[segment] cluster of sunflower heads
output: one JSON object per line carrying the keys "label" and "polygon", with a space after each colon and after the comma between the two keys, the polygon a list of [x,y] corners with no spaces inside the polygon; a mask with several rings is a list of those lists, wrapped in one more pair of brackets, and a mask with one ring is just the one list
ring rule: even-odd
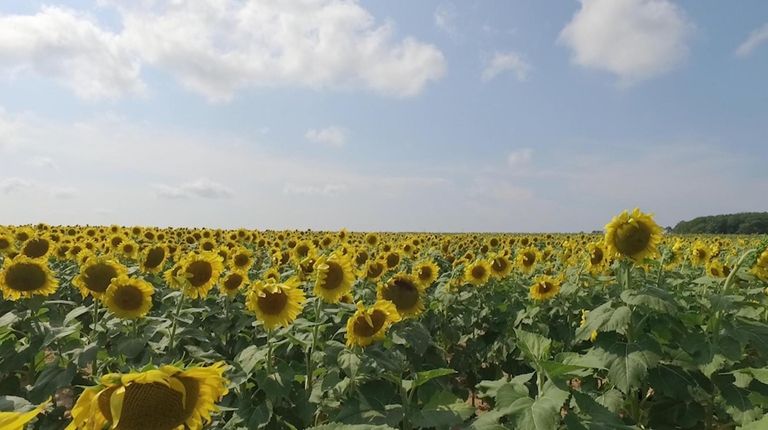
{"label": "cluster of sunflower heads", "polygon": [[100,430],[106,427],[115,430],[176,430],[183,429],[198,430],[211,421],[211,413],[217,410],[216,404],[228,391],[228,382],[223,375],[227,367],[222,361],[206,367],[191,367],[185,369],[170,365],[127,374],[109,374],[102,377],[99,385],[88,388],[82,393],[72,411],[73,420],[66,430]]}

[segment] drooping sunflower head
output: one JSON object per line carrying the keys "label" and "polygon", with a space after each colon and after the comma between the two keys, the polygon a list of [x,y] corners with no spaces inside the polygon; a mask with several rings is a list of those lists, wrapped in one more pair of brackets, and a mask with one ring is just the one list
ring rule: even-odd
{"label": "drooping sunflower head", "polygon": [[46,258],[53,247],[49,238],[42,236],[30,238],[21,246],[21,254],[34,259],[37,258]]}
{"label": "drooping sunflower head", "polygon": [[424,309],[423,298],[424,289],[418,281],[415,276],[403,273],[398,273],[393,276],[387,281],[380,284],[377,291],[377,299],[391,301],[395,306],[400,316],[404,318],[413,317],[422,313]]}
{"label": "drooping sunflower head", "polygon": [[249,310],[254,313],[269,331],[278,326],[288,327],[298,316],[302,311],[305,300],[305,293],[300,287],[300,281],[296,278],[292,278],[284,283],[270,282],[258,282],[254,283],[248,295],[246,304]]}
{"label": "drooping sunflower head", "polygon": [[240,290],[248,281],[248,276],[246,272],[241,270],[234,270],[223,276],[222,281],[219,285],[220,291],[230,297],[236,296]]}
{"label": "drooping sunflower head", "polygon": [[48,265],[45,261],[38,259],[33,259],[23,255],[18,255],[13,258],[7,258],[4,262],[2,271],[0,271],[0,290],[6,300],[18,300],[21,298],[29,298],[36,295],[47,296],[54,293],[58,286],[58,282]]}
{"label": "drooping sunflower head", "polygon": [[536,248],[532,247],[522,249],[516,256],[518,267],[525,273],[529,273],[533,270],[537,262],[541,259],[540,253]]}
{"label": "drooping sunflower head", "polygon": [[641,261],[647,257],[652,257],[658,254],[657,246],[661,239],[662,229],[656,223],[651,214],[646,214],[635,208],[632,212],[624,211],[609,222],[605,227],[605,244],[610,252],[625,256],[637,261]]}
{"label": "drooping sunflower head", "polygon": [[512,264],[506,256],[502,254],[495,254],[490,257],[489,263],[491,272],[491,276],[498,279],[502,279],[508,276],[511,272],[513,268]]}
{"label": "drooping sunflower head", "polygon": [[394,304],[385,300],[379,300],[372,306],[367,308],[360,302],[357,303],[357,311],[347,320],[346,331],[346,343],[348,347],[358,346],[365,347],[384,337],[389,326],[401,319]]}
{"label": "drooping sunflower head", "polygon": [[529,288],[529,295],[531,299],[538,301],[543,301],[548,300],[554,297],[559,293],[561,284],[561,279],[546,275],[541,275],[535,278],[533,285]]}
{"label": "drooping sunflower head", "polygon": [[323,256],[319,257],[315,264],[315,272],[316,280],[314,288],[315,295],[322,298],[325,302],[332,303],[337,303],[342,296],[350,292],[355,280],[355,276],[349,256],[334,253],[329,256]]}
{"label": "drooping sunflower head", "polygon": [[148,313],[152,305],[152,296],[154,292],[154,288],[150,283],[138,278],[127,277],[125,274],[113,279],[103,295],[102,300],[109,310],[118,317],[124,319],[135,319],[143,317]]}
{"label": "drooping sunflower head", "polygon": [[80,395],[72,411],[72,422],[67,429],[80,430],[101,429],[107,425],[114,430],[172,430],[180,428],[201,429],[211,421],[211,413],[218,410],[216,404],[227,394],[229,382],[223,376],[228,367],[221,361],[210,366],[182,368],[174,366],[165,366],[140,372],[124,374],[110,374],[102,377],[100,385],[88,388]]}
{"label": "drooping sunflower head", "polygon": [[426,260],[421,262],[414,265],[412,269],[412,273],[421,285],[425,289],[432,285],[437,279],[439,275],[439,268],[434,262],[430,260]]}
{"label": "drooping sunflower head", "polygon": [[479,259],[465,266],[463,277],[465,282],[477,286],[485,285],[491,277],[491,268],[487,261]]}
{"label": "drooping sunflower head", "polygon": [[111,284],[112,280],[120,276],[127,275],[128,271],[126,267],[109,257],[103,256],[94,256],[81,264],[80,273],[73,278],[72,282],[80,291],[84,299],[89,294],[96,298],[101,298]]}
{"label": "drooping sunflower head", "polygon": [[145,249],[140,260],[140,266],[141,270],[147,273],[157,273],[162,270],[165,262],[168,256],[168,251],[166,247],[160,243],[156,245],[153,245]]}
{"label": "drooping sunflower head", "polygon": [[224,269],[221,257],[214,252],[203,252],[201,253],[189,253],[180,263],[181,268],[178,273],[181,278],[184,285],[183,291],[185,295],[192,298],[205,297],[208,293],[219,280],[219,278]]}

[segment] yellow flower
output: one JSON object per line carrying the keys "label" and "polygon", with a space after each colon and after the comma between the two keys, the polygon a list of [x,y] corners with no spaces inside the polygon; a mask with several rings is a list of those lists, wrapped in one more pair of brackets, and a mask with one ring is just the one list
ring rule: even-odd
{"label": "yellow flower", "polygon": [[691,264],[698,266],[705,265],[709,261],[711,257],[711,252],[709,247],[699,239],[693,245],[691,249]]}
{"label": "yellow flower", "polygon": [[424,261],[417,264],[413,267],[412,272],[418,281],[425,288],[427,288],[433,284],[437,279],[439,275],[439,269],[437,265],[432,261]]}
{"label": "yellow flower", "polygon": [[292,251],[292,256],[294,260],[300,262],[308,258],[314,258],[316,255],[316,249],[314,245],[311,241],[307,240],[302,240],[296,244]]}
{"label": "yellow flower", "polygon": [[716,278],[722,278],[727,277],[730,271],[728,267],[723,265],[719,260],[714,259],[710,261],[706,264],[706,271],[707,275]]}
{"label": "yellow flower", "polygon": [[230,272],[224,276],[222,281],[219,286],[220,291],[228,296],[232,297],[236,295],[243,285],[245,285],[248,281],[248,277],[247,273],[241,270],[235,270]]}
{"label": "yellow flower", "polygon": [[7,258],[4,262],[3,268],[0,274],[0,290],[6,300],[11,300],[15,301],[21,298],[29,298],[35,295],[47,296],[54,293],[58,286],[58,282],[51,271],[47,263],[42,260],[32,259],[23,255],[19,255],[14,258]]}
{"label": "yellow flower", "polygon": [[512,264],[506,256],[501,254],[492,254],[489,260],[491,272],[492,276],[497,279],[503,279],[507,277],[511,272],[513,268]]}
{"label": "yellow flower", "polygon": [[232,252],[230,257],[232,265],[238,270],[245,271],[247,272],[252,266],[254,261],[252,252],[246,248],[242,247],[238,247]]}
{"label": "yellow flower", "polygon": [[609,252],[619,254],[630,258],[636,261],[641,261],[645,258],[654,256],[658,254],[657,246],[661,239],[662,230],[653,219],[652,215],[643,213],[636,207],[631,213],[624,211],[613,219],[605,227],[605,242]]}
{"label": "yellow flower", "polygon": [[53,247],[50,240],[45,237],[35,237],[27,240],[21,247],[21,254],[34,259],[39,258],[46,258],[49,253]]}
{"label": "yellow flower", "polygon": [[140,261],[140,267],[143,272],[150,273],[157,273],[162,270],[168,255],[168,250],[163,244],[159,244],[148,247],[142,254]]}
{"label": "yellow flower", "polygon": [[357,311],[347,320],[346,331],[346,343],[348,347],[359,346],[364,347],[369,345],[378,340],[383,339],[389,326],[401,319],[394,304],[385,300],[379,300],[371,308],[366,308],[361,302],[357,302]]}
{"label": "yellow flower", "polygon": [[325,302],[332,303],[337,303],[343,295],[351,291],[355,278],[354,272],[349,257],[345,255],[332,254],[327,257],[323,256],[319,258],[315,264],[316,280],[314,288],[315,295],[322,298]]}
{"label": "yellow flower", "polygon": [[222,258],[214,252],[202,252],[200,253],[190,253],[179,263],[181,267],[178,272],[178,277],[182,278],[183,290],[184,294],[189,297],[194,299],[199,297],[204,298],[218,281],[223,269]]}
{"label": "yellow flower", "polygon": [[102,300],[111,312],[117,316],[124,319],[135,319],[143,317],[147,314],[152,305],[151,297],[154,293],[154,289],[151,284],[141,279],[121,275],[113,279],[103,296]]}
{"label": "yellow flower", "polygon": [[486,284],[490,278],[491,274],[491,266],[484,260],[478,260],[473,263],[467,265],[464,270],[463,278],[465,282],[476,286],[480,286]]}
{"label": "yellow flower", "polygon": [[607,265],[607,261],[606,254],[603,243],[597,242],[592,242],[587,245],[588,250],[589,254],[589,267],[590,273],[595,274],[599,273],[603,271]]}
{"label": "yellow flower", "polygon": [[179,368],[175,366],[166,366],[138,373],[120,374],[109,374],[101,378],[101,384],[87,389],[80,395],[72,411],[72,421],[66,430],[96,430],[108,425],[112,429],[176,430],[182,428],[193,430],[200,430],[211,422],[211,413],[218,410],[217,404],[228,392],[227,386],[229,382],[223,375],[227,368],[226,363],[218,362],[210,366],[202,367]]}
{"label": "yellow flower", "polygon": [[531,273],[536,264],[541,258],[539,251],[533,247],[529,247],[520,251],[516,257],[517,263],[522,271],[525,273]]}
{"label": "yellow flower", "polygon": [[764,250],[756,261],[755,265],[752,269],[752,271],[756,276],[764,281],[768,281],[768,249]]}
{"label": "yellow flower", "polygon": [[364,275],[366,279],[372,280],[376,280],[383,274],[386,269],[385,263],[380,260],[373,259],[369,259],[366,263]]}
{"label": "yellow flower", "polygon": [[403,273],[398,273],[391,278],[386,282],[380,284],[377,291],[377,298],[380,300],[386,300],[392,302],[395,306],[399,315],[404,318],[416,316],[423,312],[424,306],[422,297],[424,289],[414,276]]}
{"label": "yellow flower", "polygon": [[305,293],[300,287],[298,279],[292,278],[284,283],[268,282],[256,282],[249,293],[247,299],[247,306],[265,326],[269,330],[279,326],[287,327],[295,320],[302,311],[305,300]]}
{"label": "yellow flower", "polygon": [[32,410],[27,412],[0,412],[0,429],[5,430],[23,430],[26,424],[27,424],[39,415],[49,404],[50,400],[44,402]]}
{"label": "yellow flower", "polygon": [[547,275],[540,275],[534,280],[534,284],[530,287],[529,294],[531,299],[538,301],[542,301],[551,299],[559,293],[561,281],[560,279]]}
{"label": "yellow flower", "polygon": [[122,275],[127,275],[128,271],[127,268],[115,260],[105,256],[91,257],[81,264],[80,273],[73,278],[72,282],[80,291],[83,299],[89,294],[96,298],[101,298],[104,293],[114,279]]}

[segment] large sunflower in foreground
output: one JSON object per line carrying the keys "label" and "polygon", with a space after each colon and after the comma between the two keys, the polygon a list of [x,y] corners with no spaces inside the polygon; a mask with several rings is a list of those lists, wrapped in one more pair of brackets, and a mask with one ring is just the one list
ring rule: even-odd
{"label": "large sunflower in foreground", "polygon": [[50,403],[46,401],[35,408],[27,412],[0,412],[0,429],[5,430],[22,430],[25,426],[28,423],[38,416],[47,406]]}
{"label": "large sunflower in foreground", "polygon": [[424,309],[423,299],[422,298],[424,289],[415,276],[402,273],[398,273],[387,281],[379,285],[377,292],[377,298],[380,300],[388,300],[394,304],[400,316],[405,318],[419,315]]}
{"label": "large sunflower in foreground", "polygon": [[355,277],[350,258],[345,255],[334,254],[327,257],[323,256],[318,258],[315,264],[316,281],[314,288],[315,295],[322,298],[325,302],[332,303],[337,303],[342,296],[350,292],[355,281]]}
{"label": "large sunflower in foreground", "polygon": [[365,347],[377,340],[383,339],[389,326],[401,319],[394,304],[385,300],[379,300],[373,306],[366,308],[361,302],[357,302],[357,311],[348,319],[346,327],[346,343],[348,347],[358,346]]}
{"label": "large sunflower in foreground", "polygon": [[0,290],[3,296],[7,300],[18,300],[21,298],[29,298],[35,295],[47,296],[54,293],[58,286],[58,282],[54,276],[47,263],[43,260],[33,259],[23,255],[19,255],[12,259],[9,258],[4,261],[3,268],[0,272]]}
{"label": "large sunflower in foreground", "polygon": [[124,374],[109,374],[102,377],[99,385],[88,388],[81,394],[72,411],[72,421],[66,430],[89,429],[102,429],[106,425],[115,430],[169,430],[182,429],[199,430],[211,421],[211,413],[218,410],[216,404],[228,391],[228,382],[223,375],[228,367],[222,361],[209,366],[201,367],[179,368],[175,366],[166,366],[141,372]]}
{"label": "large sunflower in foreground", "polygon": [[128,271],[126,267],[109,257],[103,256],[98,256],[87,259],[81,266],[79,274],[73,278],[72,282],[80,291],[83,298],[90,294],[96,298],[101,298],[111,283],[113,279],[123,275],[127,275]]}
{"label": "large sunflower in foreground", "polygon": [[612,219],[605,227],[605,243],[609,251],[628,257],[636,261],[641,261],[645,258],[654,256],[658,253],[657,246],[661,240],[662,229],[656,223],[651,214],[646,214],[635,208],[631,213],[626,210]]}
{"label": "large sunflower in foreground", "polygon": [[541,275],[534,280],[534,284],[530,287],[529,292],[530,298],[537,301],[543,301],[551,299],[559,293],[561,284],[561,280],[557,278],[547,275]]}
{"label": "large sunflower in foreground", "polygon": [[269,330],[279,326],[287,327],[295,320],[302,311],[305,300],[305,293],[300,287],[300,281],[296,278],[292,278],[284,283],[270,282],[256,282],[248,294],[246,305],[265,326]]}
{"label": "large sunflower in foreground", "polygon": [[177,276],[182,277],[183,293],[191,298],[205,297],[217,282],[224,268],[221,257],[217,254],[213,252],[189,253],[180,263],[180,268]]}
{"label": "large sunflower in foreground", "polygon": [[152,305],[151,297],[154,292],[154,288],[150,283],[140,279],[121,275],[111,281],[102,298],[102,300],[109,310],[117,316],[124,319],[134,319],[143,317],[147,314]]}

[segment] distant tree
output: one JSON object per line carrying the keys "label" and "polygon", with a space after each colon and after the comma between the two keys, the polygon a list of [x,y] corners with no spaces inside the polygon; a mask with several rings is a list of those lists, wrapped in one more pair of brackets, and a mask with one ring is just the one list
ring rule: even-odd
{"label": "distant tree", "polygon": [[768,212],[752,212],[748,213],[743,213],[698,217],[688,221],[681,221],[671,230],[675,233],[710,234],[768,234]]}

